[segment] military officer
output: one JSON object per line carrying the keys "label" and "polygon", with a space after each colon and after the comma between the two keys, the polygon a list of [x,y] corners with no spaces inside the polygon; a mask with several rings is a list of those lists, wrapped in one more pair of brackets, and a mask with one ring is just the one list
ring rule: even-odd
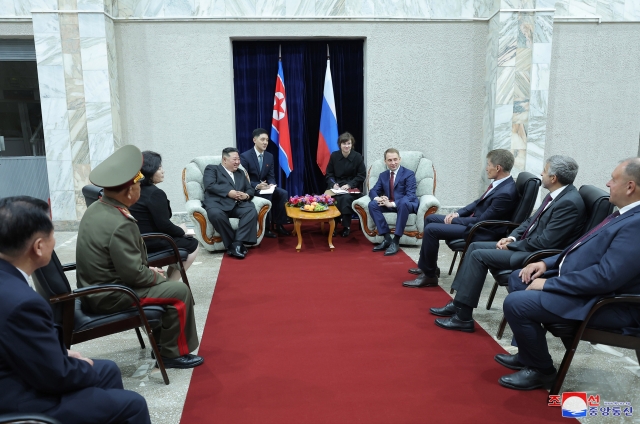
{"label": "military officer", "polygon": [[[192,368],[203,363],[203,358],[189,353],[198,347],[198,343],[191,292],[183,282],[167,281],[162,270],[148,266],[146,248],[135,220],[127,209],[140,198],[140,181],[144,178],[140,171],[143,159],[139,149],[131,145],[124,145],[92,171],[89,178],[94,185],[105,188],[103,197],[88,208],[81,220],[78,233],[76,254],[78,287],[109,283],[121,284],[132,288],[140,297],[142,305],[161,305],[166,307],[161,326],[157,329],[161,355],[165,366],[169,368]],[[88,308],[99,313],[107,313],[131,307],[131,301],[126,295],[115,293],[100,293],[85,297]]]}

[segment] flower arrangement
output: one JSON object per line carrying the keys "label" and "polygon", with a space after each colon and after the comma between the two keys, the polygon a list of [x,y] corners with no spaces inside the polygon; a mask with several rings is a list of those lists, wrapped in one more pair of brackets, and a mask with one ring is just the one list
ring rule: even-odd
{"label": "flower arrangement", "polygon": [[334,200],[332,197],[325,194],[319,195],[311,195],[307,194],[303,196],[296,196],[290,197],[289,201],[286,206],[293,207],[298,207],[306,211],[322,211],[328,209],[329,206],[334,204]]}

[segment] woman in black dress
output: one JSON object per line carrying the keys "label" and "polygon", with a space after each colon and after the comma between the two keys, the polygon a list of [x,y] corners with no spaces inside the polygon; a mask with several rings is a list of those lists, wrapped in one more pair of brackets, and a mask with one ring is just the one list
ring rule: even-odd
{"label": "woman in black dress", "polygon": [[341,213],[341,220],[343,228],[342,237],[347,237],[350,232],[351,217],[353,212],[351,206],[353,201],[362,196],[362,184],[366,177],[366,170],[363,158],[361,154],[353,150],[355,143],[354,137],[350,133],[346,132],[338,137],[338,143],[340,150],[332,153],[326,169],[326,179],[329,189],[341,189],[345,190],[354,189],[359,189],[361,193],[352,193],[335,195],[337,207]]}
{"label": "woman in black dress", "polygon": [[[172,237],[178,247],[186,250],[190,253],[183,265],[186,271],[194,261],[199,249],[198,241],[190,235],[185,234],[186,226],[182,223],[179,227],[170,221],[172,214],[169,201],[164,191],[155,186],[164,180],[164,171],[162,167],[162,159],[159,154],[151,151],[143,151],[143,165],[141,171],[145,178],[141,183],[141,193],[140,198],[134,205],[129,208],[131,213],[137,221],[138,226],[141,233],[163,233]],[[170,249],[169,243],[163,240],[153,239],[145,241],[149,254]],[[181,274],[171,266],[168,271],[168,279],[174,281],[180,280]]]}

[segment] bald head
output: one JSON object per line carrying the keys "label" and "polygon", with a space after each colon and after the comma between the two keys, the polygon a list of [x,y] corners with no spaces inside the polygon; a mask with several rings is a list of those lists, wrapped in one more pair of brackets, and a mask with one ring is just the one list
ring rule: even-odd
{"label": "bald head", "polygon": [[622,208],[634,202],[640,201],[640,158],[635,157],[623,160],[614,170],[611,175],[611,179],[607,184],[610,190],[610,202],[619,208]]}

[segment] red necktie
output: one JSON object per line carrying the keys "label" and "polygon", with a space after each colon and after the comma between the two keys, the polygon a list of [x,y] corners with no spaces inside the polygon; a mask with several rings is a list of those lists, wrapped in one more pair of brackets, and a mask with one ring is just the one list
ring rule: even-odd
{"label": "red necktie", "polygon": [[[484,199],[484,198],[489,191],[493,188],[493,183],[491,183],[486,190],[480,199],[480,200]],[[475,212],[471,214],[470,217],[473,217],[475,214]]]}
{"label": "red necktie", "polygon": [[534,218],[531,223],[525,231],[521,237],[521,240],[524,240],[527,236],[529,232],[534,226],[541,215],[544,211],[546,207],[550,202],[552,200],[550,194],[548,194],[544,199]]}
{"label": "red necktie", "polygon": [[392,203],[394,200],[394,179],[395,181],[394,175],[394,171],[391,171],[390,174],[390,178],[389,185],[390,183],[389,192],[390,195],[389,198]]}
{"label": "red necktie", "polygon": [[557,263],[561,263],[562,260],[580,244],[587,238],[591,235],[599,230],[615,218],[620,215],[619,211],[616,211],[607,217],[599,224],[575,242],[562,253]]}

